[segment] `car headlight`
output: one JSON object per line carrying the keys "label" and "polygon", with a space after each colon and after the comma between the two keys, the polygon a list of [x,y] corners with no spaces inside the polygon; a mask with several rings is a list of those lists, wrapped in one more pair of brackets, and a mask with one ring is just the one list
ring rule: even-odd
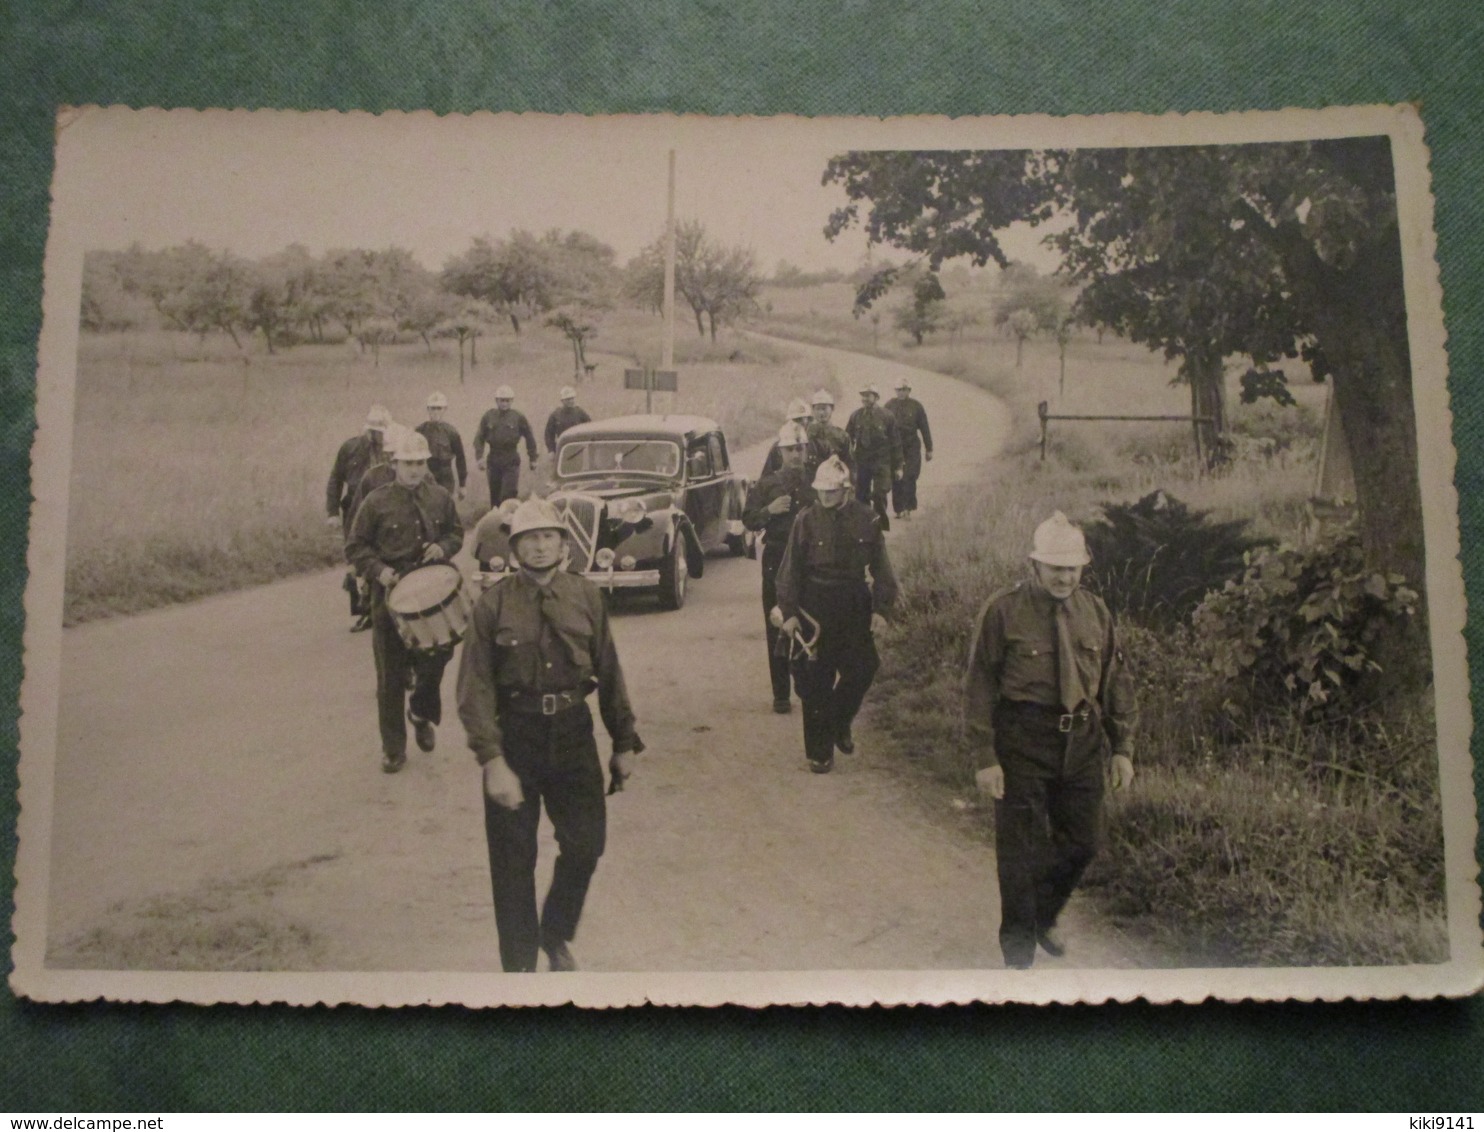
{"label": "car headlight", "polygon": [[636,524],[646,515],[646,508],[641,499],[631,498],[618,502],[614,510],[617,518],[623,523]]}
{"label": "car headlight", "polygon": [[499,556],[493,556],[488,561],[488,572],[493,573],[501,573],[505,568],[505,560]]}
{"label": "car headlight", "polygon": [[620,569],[624,571],[630,571],[634,570],[637,564],[636,558],[632,555],[625,555],[619,562]]}
{"label": "car headlight", "polygon": [[597,567],[601,569],[607,569],[611,568],[615,558],[615,551],[611,548],[603,548],[597,551],[594,561]]}

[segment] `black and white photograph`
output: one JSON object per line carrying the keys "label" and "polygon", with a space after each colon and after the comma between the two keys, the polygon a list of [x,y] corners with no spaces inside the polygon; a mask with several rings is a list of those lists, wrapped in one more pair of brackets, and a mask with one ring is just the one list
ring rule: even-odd
{"label": "black and white photograph", "polygon": [[1415,107],[1379,106],[1242,114],[1056,118],[746,119],[65,109],[59,116],[40,356],[22,706],[14,991],[37,1000],[608,1006],[1383,999],[1474,993],[1484,982],[1454,453],[1427,152]]}

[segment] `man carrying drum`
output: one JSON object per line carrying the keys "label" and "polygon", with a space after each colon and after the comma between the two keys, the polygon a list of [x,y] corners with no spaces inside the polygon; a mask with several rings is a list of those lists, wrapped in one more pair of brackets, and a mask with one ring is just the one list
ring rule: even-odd
{"label": "man carrying drum", "polygon": [[408,429],[391,458],[396,480],[369,493],[355,515],[346,547],[347,561],[370,583],[373,651],[377,673],[377,697],[384,772],[395,773],[405,764],[407,719],[413,723],[420,750],[434,750],[436,725],[441,722],[441,679],[453,652],[452,645],[431,650],[410,650],[401,638],[387,603],[388,595],[403,576],[425,564],[448,562],[462,546],[463,531],[452,496],[431,480],[428,471],[429,448],[423,435]]}
{"label": "man carrying drum", "polygon": [[[536,969],[538,950],[546,952],[550,971],[576,970],[568,944],[574,938],[592,876],[606,845],[606,805],[602,773],[587,696],[597,691],[599,713],[612,740],[610,793],[620,789],[629,775],[632,756],[642,751],[600,590],[585,579],[562,568],[567,530],[552,503],[534,497],[518,505],[511,518],[511,552],[521,568],[488,588],[475,605],[458,679],[459,713],[472,751],[482,766],[486,828],[494,908],[503,970],[527,973]],[[538,920],[535,887],[538,825],[543,802],[553,824],[558,850],[553,877]]]}
{"label": "man carrying drum", "polygon": [[795,686],[802,700],[805,750],[812,772],[829,773],[835,747],[847,754],[854,752],[851,727],[880,663],[872,635],[883,628],[897,596],[897,585],[881,532],[869,507],[850,497],[851,471],[835,456],[821,464],[812,483],[819,500],[803,510],[793,522],[777,577],[778,608],[773,617],[785,637],[797,634],[804,615],[818,624],[811,657],[795,659]]}

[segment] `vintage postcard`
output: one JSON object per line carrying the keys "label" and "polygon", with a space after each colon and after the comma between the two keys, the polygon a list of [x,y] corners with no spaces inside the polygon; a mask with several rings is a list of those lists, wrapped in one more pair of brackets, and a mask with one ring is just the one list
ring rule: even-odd
{"label": "vintage postcard", "polygon": [[1340,999],[1472,994],[1484,980],[1460,553],[1442,305],[1423,124],[1412,106],[1223,115],[864,120],[158,111],[89,107],[60,112],[40,354],[26,617],[13,990],[35,1000],[615,1006]]}

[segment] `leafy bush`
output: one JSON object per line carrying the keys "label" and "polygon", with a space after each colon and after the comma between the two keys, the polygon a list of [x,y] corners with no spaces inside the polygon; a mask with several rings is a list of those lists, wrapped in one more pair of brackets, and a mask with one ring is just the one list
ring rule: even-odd
{"label": "leafy bush", "polygon": [[1261,710],[1300,701],[1309,711],[1339,714],[1350,707],[1365,674],[1381,670],[1372,654],[1379,637],[1399,619],[1413,615],[1419,595],[1406,586],[1403,576],[1368,570],[1357,533],[1350,529],[1332,540],[1305,549],[1284,545],[1252,556],[1244,576],[1208,597],[1195,613],[1194,622],[1212,669],[1245,692],[1245,705],[1234,698],[1232,705]]}
{"label": "leafy bush", "polygon": [[1212,521],[1208,511],[1193,510],[1162,490],[1155,490],[1132,504],[1102,504],[1103,519],[1084,526],[1093,561],[1088,579],[1116,615],[1133,617],[1144,623],[1167,628],[1185,621],[1207,594],[1242,574],[1247,553],[1257,548],[1272,545],[1272,541],[1247,536],[1248,520]]}

